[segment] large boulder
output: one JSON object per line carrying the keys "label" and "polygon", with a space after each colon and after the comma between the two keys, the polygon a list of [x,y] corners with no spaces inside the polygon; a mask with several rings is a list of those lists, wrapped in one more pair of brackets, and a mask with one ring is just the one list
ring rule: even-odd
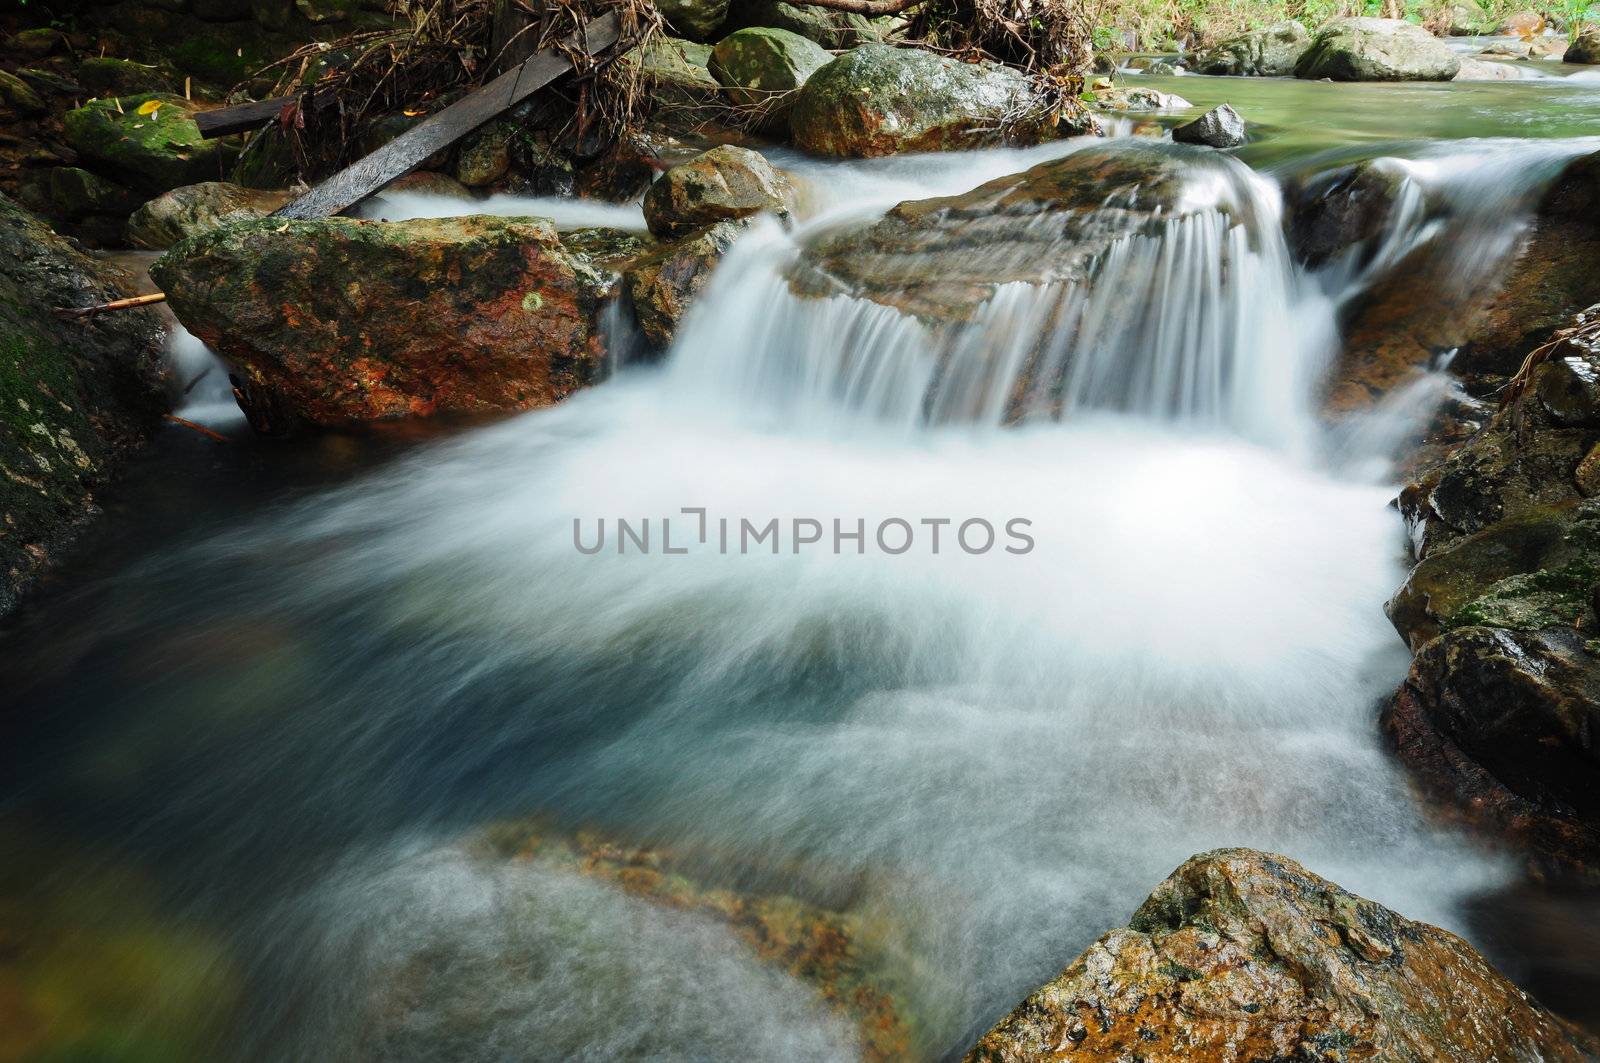
{"label": "large boulder", "polygon": [[865,16],[779,0],[734,0],[729,9],[728,27],[735,30],[752,27],[773,27],[793,32],[829,49],[842,50],[881,41],[884,33]]}
{"label": "large boulder", "polygon": [[1006,143],[1035,143],[1055,137],[1098,132],[1092,118],[1080,108],[1064,114],[1042,104],[1025,76],[1005,66],[985,61],[966,63],[923,50],[872,44],[853,49],[814,73],[802,88],[790,112],[790,128],[796,145],[815,154],[845,157],[873,157],[905,152],[950,150]]}
{"label": "large boulder", "polygon": [[649,189],[644,198],[644,213],[650,232],[659,237],[681,236],[716,222],[739,218],[765,211],[786,215],[793,200],[793,191],[787,179],[754,150],[723,144],[665,172]]}
{"label": "large boulder", "polygon": [[1250,76],[1289,76],[1294,74],[1297,63],[1309,45],[1311,35],[1299,21],[1285,20],[1260,29],[1250,31],[1198,52],[1190,59],[1194,72],[1211,75]]}
{"label": "large boulder", "polygon": [[815,71],[829,64],[833,57],[815,42],[783,29],[758,27],[739,30],[724,38],[713,48],[709,69],[734,103],[760,114],[764,121],[785,122],[794,94]]}
{"label": "large boulder", "polygon": [[1343,81],[1449,81],[1459,72],[1460,59],[1449,46],[1418,26],[1399,19],[1341,18],[1330,22],[1317,33],[1297,64],[1294,73],[1298,78]]}
{"label": "large boulder", "polygon": [[1471,946],[1451,933],[1413,921],[1318,877],[1287,857],[1243,849],[1224,849],[1195,855],[1160,884],[1123,928],[1104,934],[1059,976],[1032,994],[979,1041],[966,1057],[967,1063],[1051,1063],[1142,1060],[1146,1063],[1189,1063],[1196,1060],[1378,1060],[1412,1063],[1448,1060],[1537,1060],[1579,1063],[1597,1049],[1594,1041],[1538,1004],[1492,968]]}
{"label": "large boulder", "polygon": [[265,217],[294,198],[293,192],[251,189],[224,182],[204,182],[174,189],[143,204],[128,219],[126,233],[128,243],[135,247],[152,250],[164,250],[183,239],[231,222]]}
{"label": "large boulder", "polygon": [[1565,63],[1594,65],[1600,63],[1600,23],[1586,22],[1579,26],[1572,36],[1569,44],[1562,58]]}
{"label": "large boulder", "polygon": [[685,38],[696,41],[714,40],[727,18],[729,0],[661,0],[656,6],[673,32]]}
{"label": "large boulder", "polygon": [[1596,307],[1543,351],[1507,392],[1510,401],[1468,442],[1405,488],[1398,499],[1419,561],[1387,607],[1390,618],[1416,654],[1410,676],[1385,713],[1384,724],[1402,758],[1429,790],[1499,836],[1526,849],[1539,866],[1600,878],[1600,749],[1592,737],[1600,731],[1600,656],[1592,635],[1600,623],[1600,310]]}
{"label": "large boulder", "polygon": [[750,222],[747,217],[715,223],[671,243],[661,245],[637,257],[624,271],[624,284],[640,327],[648,342],[659,351],[669,346],[683,318],[709,282],[717,265]]}
{"label": "large boulder", "polygon": [[152,266],[152,273],[181,322],[235,367],[263,422],[294,418],[325,427],[439,413],[522,409],[552,404],[598,377],[604,361],[595,317],[617,279],[566,247],[552,226],[542,219],[469,216],[390,223],[338,218],[307,222],[272,218],[235,223],[183,241]]}
{"label": "large boulder", "polygon": [[68,142],[92,168],[101,169],[154,195],[180,186],[220,177],[232,150],[221,139],[203,140],[193,118],[197,106],[181,97],[163,93],[94,100],[64,116],[63,122]]}
{"label": "large boulder", "polygon": [[154,429],[165,406],[160,363],[160,323],[151,310],[137,310],[64,322],[53,315],[52,308],[91,306],[132,293],[120,281],[4,196],[0,196],[0,615],[13,608],[22,589],[48,564],[94,510],[95,493],[115,471],[122,457]]}

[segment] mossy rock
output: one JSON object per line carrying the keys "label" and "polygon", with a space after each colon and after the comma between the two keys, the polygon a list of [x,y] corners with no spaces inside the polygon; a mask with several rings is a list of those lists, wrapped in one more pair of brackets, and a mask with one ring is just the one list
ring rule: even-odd
{"label": "mossy rock", "polygon": [[106,96],[169,91],[172,87],[171,79],[157,67],[112,57],[91,57],[83,61],[78,68],[78,80],[87,91],[96,96]]}
{"label": "mossy rock", "polygon": [[884,31],[871,20],[862,15],[776,0],[734,0],[730,7],[728,25],[733,29],[756,27],[772,27],[795,33],[829,49],[850,49],[864,44],[882,42]]}
{"label": "mossy rock", "polygon": [[759,110],[766,120],[784,120],[795,93],[815,71],[829,64],[833,57],[815,42],[787,30],[762,27],[739,30],[721,40],[712,51],[709,70],[735,104]]}
{"label": "mossy rock", "polygon": [[47,109],[47,105],[34,89],[23,79],[8,71],[0,70],[0,103],[17,113],[26,115],[42,113]]}
{"label": "mossy rock", "polygon": [[56,217],[79,218],[93,214],[126,215],[138,206],[140,198],[137,193],[88,171],[74,167],[57,167],[49,170],[48,185],[51,205]]}
{"label": "mossy rock", "polygon": [[[218,177],[223,173],[233,149],[222,140],[204,140],[193,119],[197,106],[173,94],[155,93],[92,101],[63,117],[68,142],[92,166],[151,193],[160,193],[180,186]],[[157,105],[148,113],[140,113],[149,104]]]}
{"label": "mossy rock", "polygon": [[727,19],[729,0],[661,0],[656,7],[675,33],[692,40],[705,41],[716,39],[721,28]]}

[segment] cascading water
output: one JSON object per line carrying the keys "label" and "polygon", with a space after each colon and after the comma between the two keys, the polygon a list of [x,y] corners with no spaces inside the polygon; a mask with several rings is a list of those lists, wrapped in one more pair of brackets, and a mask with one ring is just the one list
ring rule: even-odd
{"label": "cascading water", "polygon": [[[1000,285],[964,324],[933,325],[869,298],[799,294],[793,272],[812,238],[906,199],[953,193],[1075,149],[1063,147],[827,167],[790,158],[809,216],[792,231],[758,224],[725,259],[663,366],[636,366],[558,406],[428,446],[378,472],[143,562],[99,605],[97,667],[28,682],[49,705],[116,704],[97,737],[69,744],[61,777],[31,782],[63,818],[175,870],[172,905],[199,926],[224,926],[247,993],[219,1054],[258,1058],[484,1058],[547,1045],[557,1054],[849,1059],[860,1047],[802,982],[754,965],[737,939],[710,921],[626,897],[573,871],[486,861],[459,840],[499,817],[541,814],[650,845],[695,849],[731,878],[843,907],[870,930],[923,1058],[947,1057],[1103,930],[1121,923],[1150,887],[1192,852],[1227,844],[1273,849],[1411,916],[1454,926],[1458,900],[1499,880],[1499,864],[1426,824],[1375,735],[1374,705],[1402,676],[1407,658],[1380,608],[1401,577],[1399,530],[1373,462],[1393,440],[1376,421],[1346,440],[1358,477],[1323,459],[1315,391],[1335,342],[1335,308],[1374,270],[1341,263],[1307,275],[1288,254],[1276,184],[1231,160],[1195,166],[1191,191],[1209,204],[1112,239],[1075,278]],[[1467,178],[1411,160],[1418,191],[1368,263],[1462,231],[1429,204]],[[1025,520],[1030,550],[972,549],[960,525]],[[654,528],[651,552],[619,545],[617,521]],[[596,554],[576,549],[574,523],[590,539],[603,520],[612,534]],[[902,553],[873,533],[899,520],[913,537]],[[685,509],[737,529],[728,550]],[[750,548],[740,523],[779,529]],[[660,550],[665,520],[685,554]]]}

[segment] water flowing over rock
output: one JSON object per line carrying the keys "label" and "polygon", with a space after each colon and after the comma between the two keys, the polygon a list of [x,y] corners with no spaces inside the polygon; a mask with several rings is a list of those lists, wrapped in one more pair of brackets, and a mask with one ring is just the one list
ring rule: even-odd
{"label": "water flowing over rock", "polygon": [[1172,131],[1172,137],[1176,142],[1208,146],[1220,149],[1241,146],[1246,142],[1245,122],[1230,105],[1223,104],[1191,122],[1176,128]]}
{"label": "water flowing over rock", "polygon": [[1384,725],[1410,770],[1452,810],[1530,853],[1546,869],[1600,876],[1600,758],[1592,737],[1600,727],[1600,660],[1593,637],[1600,624],[1596,594],[1600,589],[1600,440],[1600,342],[1581,332],[1549,349],[1518,394],[1481,432],[1403,491],[1400,500],[1419,561],[1386,609],[1396,627],[1417,654],[1409,677],[1385,712]]}
{"label": "water flowing over rock", "polygon": [[85,160],[154,194],[185,185],[218,178],[232,149],[222,140],[203,140],[192,117],[197,106],[179,96],[158,93],[111,100],[95,100],[67,114],[63,120],[68,142]]}
{"label": "water flowing over rock", "polygon": [[1191,59],[1192,68],[1200,74],[1238,76],[1289,76],[1294,74],[1296,66],[1309,44],[1311,35],[1299,21],[1286,20],[1263,28],[1247,32],[1197,53]]}
{"label": "water flowing over rock", "polygon": [[549,223],[540,219],[472,216],[387,223],[335,218],[318,221],[262,220],[236,223],[181,242],[151,268],[183,324],[237,368],[249,391],[276,410],[324,427],[436,413],[523,409],[555,403],[599,376],[604,354],[596,328],[597,312],[616,280],[567,247]]}
{"label": "water flowing over rock", "polygon": [[1403,170],[1379,158],[1319,173],[1310,181],[1291,183],[1287,189],[1289,240],[1297,259],[1312,270],[1354,249],[1376,250],[1375,241],[1391,226],[1396,210],[1400,209],[1406,178]]}
{"label": "water flowing over rock", "polygon": [[784,215],[793,201],[793,191],[787,179],[771,167],[764,157],[750,149],[725,144],[704,153],[689,162],[669,169],[651,186],[644,198],[644,213],[652,234],[662,237],[682,236],[708,225],[766,211]]}
{"label": "water flowing over rock", "polygon": [[1343,18],[1332,21],[1319,31],[1296,65],[1295,76],[1306,79],[1328,78],[1337,81],[1448,81],[1455,77],[1460,67],[1460,59],[1452,49],[1420,27],[1399,19]]}
{"label": "water flowing over rock", "polygon": [[1031,105],[1037,102],[1026,76],[993,62],[964,63],[923,50],[866,44],[842,55],[814,73],[799,93],[790,113],[790,127],[796,145],[816,154],[846,157],[873,157],[903,152],[952,150],[1005,143],[1024,144],[1097,131],[1093,119],[1083,112],[1056,123],[1048,115],[1028,113]]}
{"label": "water flowing over rock", "polygon": [[4,197],[0,195],[0,529],[0,615],[12,609],[21,590],[93,510],[94,491],[104,483],[126,449],[142,440],[153,428],[165,404],[159,372],[159,325],[151,311],[136,311],[65,323],[52,316],[52,307],[83,307],[126,295],[104,269]]}
{"label": "water flowing over rock", "polygon": [[293,192],[251,189],[224,182],[205,182],[200,184],[177,188],[147,202],[132,214],[127,223],[127,240],[133,247],[162,251],[189,236],[200,234],[225,223],[265,217],[295,197]]}
{"label": "water flowing over rock", "polygon": [[718,222],[681,239],[647,251],[632,262],[624,271],[624,282],[641,329],[650,343],[660,350],[669,346],[683,317],[710,280],[713,271],[749,222],[745,219]]}
{"label": "water flowing over rock", "polygon": [[1152,1063],[1216,1060],[1363,1059],[1422,1061],[1469,1059],[1586,1060],[1597,1046],[1583,1034],[1546,1010],[1492,969],[1473,948],[1453,934],[1406,918],[1318,877],[1289,858],[1240,848],[1195,855],[1152,892],[1124,928],[1105,934],[1056,979],[1039,989],[978,1042],[966,1057],[967,1063],[1030,1063],[1140,1059]]}
{"label": "water flowing over rock", "polygon": [[1575,32],[1563,56],[1563,61],[1567,63],[1591,65],[1600,63],[1600,25],[1593,22],[1585,22]]}

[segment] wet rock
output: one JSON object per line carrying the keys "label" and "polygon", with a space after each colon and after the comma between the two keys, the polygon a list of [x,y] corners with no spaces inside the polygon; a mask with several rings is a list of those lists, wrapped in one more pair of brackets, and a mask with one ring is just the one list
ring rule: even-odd
{"label": "wet rock", "polygon": [[169,91],[172,87],[170,80],[159,68],[123,59],[108,57],[92,57],[84,60],[79,66],[77,72],[78,80],[89,94],[97,96],[110,96]]}
{"label": "wet rock", "polygon": [[1173,130],[1172,137],[1176,142],[1208,146],[1221,149],[1242,146],[1246,139],[1244,119],[1229,105],[1222,104],[1196,119]]}
{"label": "wet rock", "polygon": [[125,454],[153,431],[166,404],[160,366],[160,324],[152,311],[134,311],[64,322],[53,315],[52,308],[90,306],[132,293],[113,276],[4,196],[0,196],[0,530],[0,614],[11,610],[24,587],[49,564],[83,521],[93,514],[95,493],[113,475]]}
{"label": "wet rock", "polygon": [[872,300],[929,321],[946,323],[967,320],[1003,283],[1043,283],[1086,279],[1095,259],[1114,240],[1132,233],[1156,231],[1167,219],[1180,218],[1206,205],[1184,200],[1183,191],[1194,167],[1210,164],[1214,157],[1202,149],[1155,144],[1135,148],[1097,145],[989,182],[961,195],[898,204],[880,221],[850,226],[822,235],[805,248],[792,284],[803,293],[819,296],[843,292]]}
{"label": "wet rock", "polygon": [[18,114],[29,115],[42,113],[48,109],[44,101],[28,83],[16,75],[0,69],[0,104]]}
{"label": "wet rock", "polygon": [[577,191],[580,196],[618,202],[631,202],[647,191],[655,176],[664,166],[659,157],[660,146],[655,139],[646,134],[638,133],[622,137],[597,159],[585,166],[578,176]]}
{"label": "wet rock", "polygon": [[1058,137],[1098,132],[1091,116],[1081,110],[1060,116],[1029,108],[1038,102],[1026,77],[1012,69],[990,62],[964,63],[923,50],[866,44],[843,55],[814,73],[799,93],[790,113],[790,127],[796,146],[817,154],[843,157],[872,157],[912,151],[954,150],[1002,143],[1027,144]]}
{"label": "wet rock", "polygon": [[861,15],[777,0],[734,0],[729,9],[728,27],[735,30],[753,27],[774,27],[800,35],[828,49],[843,50],[856,47],[862,44],[879,42],[884,35],[872,21]]}
{"label": "wet rock", "polygon": [[1311,35],[1299,21],[1286,20],[1232,38],[1195,54],[1191,60],[1194,70],[1200,74],[1238,76],[1292,76],[1301,56],[1309,46]]}
{"label": "wet rock", "polygon": [[760,113],[762,122],[786,123],[793,95],[815,71],[830,63],[833,57],[813,41],[785,30],[761,27],[739,30],[722,39],[713,50],[708,68],[734,103]]}
{"label": "wet rock", "polygon": [[1125,111],[1153,111],[1186,109],[1194,105],[1182,97],[1143,86],[1101,88],[1093,91],[1095,105],[1107,109]]}
{"label": "wet rock", "polygon": [[181,242],[151,268],[180,321],[232,364],[249,387],[304,421],[325,427],[436,413],[524,409],[555,403],[599,376],[604,354],[594,325],[600,307],[615,281],[570,253],[548,221],[472,216],[387,223],[334,218],[315,222],[272,218],[235,223]]}
{"label": "wet rock", "polygon": [[644,197],[644,214],[651,232],[660,237],[681,236],[715,222],[739,218],[768,210],[786,216],[794,195],[789,182],[756,151],[725,144],[704,153],[689,162],[667,170],[651,187]]}
{"label": "wet rock", "polygon": [[682,319],[708,283],[716,266],[750,222],[749,217],[715,223],[672,243],[662,245],[638,257],[625,270],[623,280],[641,329],[652,346],[661,350],[669,346]]}
{"label": "wet rock", "polygon": [[1426,645],[1415,658],[1409,677],[1383,713],[1382,727],[1410,772],[1447,811],[1530,854],[1535,875],[1600,882],[1600,767],[1592,737],[1600,723],[1600,666],[1591,637],[1565,626],[1525,629],[1471,625],[1450,631]]}
{"label": "wet rock", "polygon": [[65,115],[63,121],[68,142],[86,162],[151,193],[160,193],[180,186],[220,177],[231,151],[222,140],[203,140],[193,118],[197,106],[176,95],[158,93],[93,101]]}
{"label": "wet rock", "polygon": [[384,187],[381,194],[409,193],[443,197],[471,202],[475,197],[473,191],[450,175],[427,171],[416,171],[405,175]]}
{"label": "wet rock", "polygon": [[727,19],[729,0],[661,0],[657,7],[673,32],[685,38],[696,41],[706,41],[715,39],[719,30]]}
{"label": "wet rock", "polygon": [[1582,23],[1572,37],[1563,57],[1565,63],[1594,65],[1600,62],[1600,24],[1592,22]]}
{"label": "wet rock", "polygon": [[48,171],[48,182],[51,205],[56,216],[71,219],[78,219],[97,214],[124,217],[138,205],[141,197],[133,191],[90,172],[74,167],[55,167]]}
{"label": "wet rock", "polygon": [[1530,42],[1519,40],[1497,41],[1486,46],[1479,54],[1486,57],[1495,57],[1517,59],[1528,59],[1533,57],[1533,46]]}
{"label": "wet rock", "polygon": [[458,152],[455,167],[455,179],[466,187],[486,187],[504,178],[511,167],[511,142],[516,129],[507,122],[493,121],[464,140]]}
{"label": "wet rock", "polygon": [[1453,81],[1508,81],[1521,80],[1522,76],[1518,69],[1505,63],[1485,61],[1468,57],[1462,59],[1460,68]]}
{"label": "wet rock", "polygon": [[966,1056],[967,1063],[1034,1063],[1065,1061],[1326,1060],[1538,1059],[1578,1063],[1596,1048],[1591,1040],[1517,989],[1456,935],[1409,919],[1318,877],[1289,858],[1245,849],[1222,849],[1194,856],[1160,884],[1124,927],[1102,936],[1058,977],[1035,992],[980,1040]]}
{"label": "wet rock", "polygon": [[1456,76],[1461,62],[1452,49],[1420,27],[1399,19],[1343,18],[1330,22],[1318,32],[1296,66],[1295,76],[1306,79],[1328,78],[1337,81],[1448,81]]}
{"label": "wet rock", "polygon": [[129,218],[126,231],[128,243],[135,247],[153,250],[164,250],[183,239],[231,222],[263,218],[296,197],[293,192],[249,189],[225,182],[205,182],[172,190],[143,204]]}
{"label": "wet rock", "polygon": [[1405,179],[1404,171],[1381,160],[1369,160],[1316,175],[1311,181],[1292,181],[1286,191],[1288,240],[1297,259],[1310,269],[1318,268],[1331,260],[1353,250],[1372,251],[1375,239],[1389,226]]}

